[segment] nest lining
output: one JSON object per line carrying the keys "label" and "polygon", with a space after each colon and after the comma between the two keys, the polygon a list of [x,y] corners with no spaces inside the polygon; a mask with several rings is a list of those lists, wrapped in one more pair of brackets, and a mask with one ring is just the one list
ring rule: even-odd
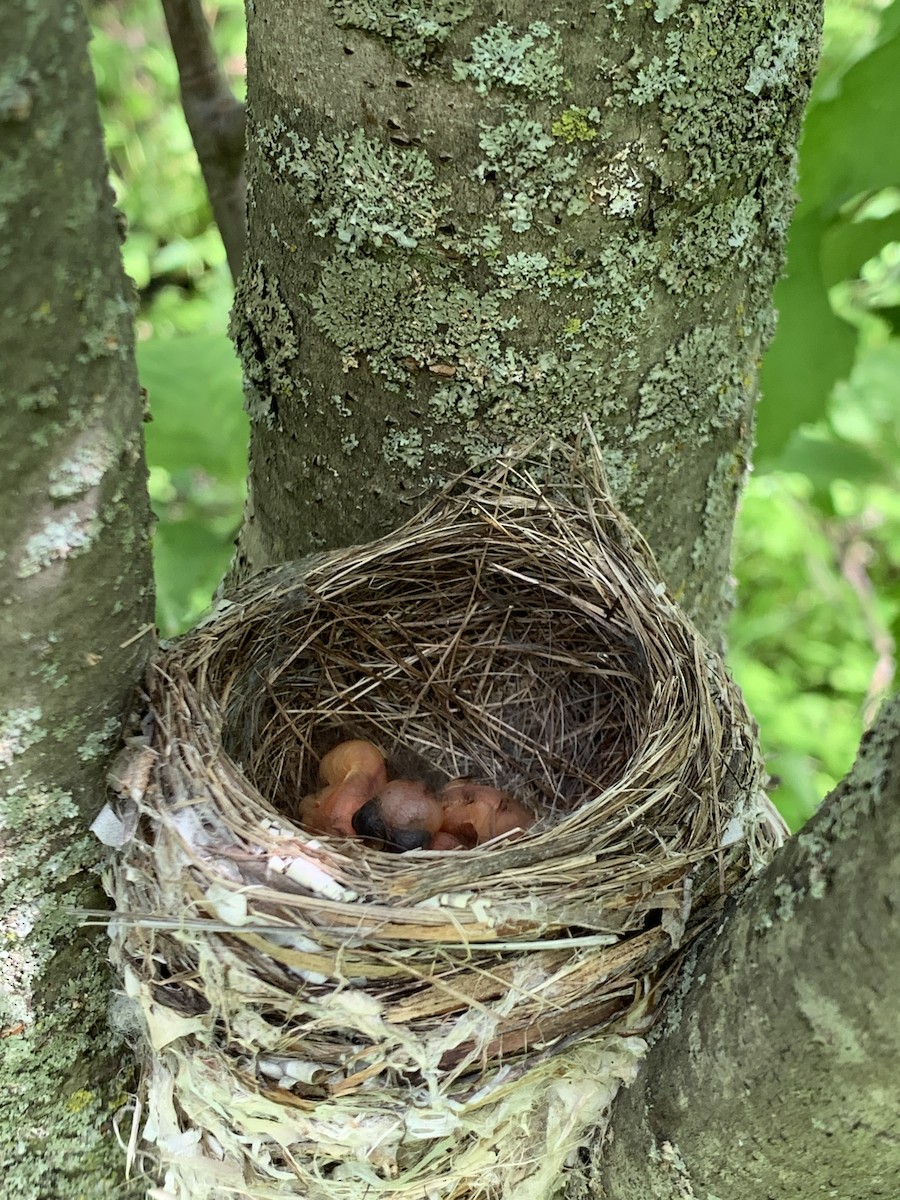
{"label": "nest lining", "polygon": [[[780,837],[764,798],[752,724],[721,664],[665,595],[646,547],[606,496],[597,466],[570,452],[571,488],[545,489],[538,464],[504,464],[486,478],[465,480],[387,539],[260,575],[155,664],[148,681],[145,726],[115,775],[126,804],[127,842],[109,875],[120,916],[111,924],[115,956],[148,1025],[150,1136],[168,1167],[170,1195],[369,1197],[386,1191],[435,1199],[550,1195],[565,1157],[598,1121],[618,1079],[629,1076],[680,950]],[[292,819],[327,750],[344,737],[364,737],[382,746],[394,774],[421,775],[433,786],[467,774],[512,791],[538,818],[526,835],[463,852],[380,854],[355,841],[310,837]]]}

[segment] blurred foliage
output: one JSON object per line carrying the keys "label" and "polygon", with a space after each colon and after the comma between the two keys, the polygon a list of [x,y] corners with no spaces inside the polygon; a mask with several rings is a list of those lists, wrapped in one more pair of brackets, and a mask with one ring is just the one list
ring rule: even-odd
{"label": "blurred foliage", "polygon": [[[240,369],[226,332],[233,289],[222,242],[213,221],[192,142],[180,108],[178,76],[158,0],[121,0],[88,5],[94,31],[92,57],[104,121],[113,185],[129,226],[123,260],[140,293],[137,356],[142,382],[148,391],[152,421],[146,428],[150,496],[157,519],[154,541],[159,627],[165,637],[192,625],[206,607],[229,562],[245,499],[248,424],[243,405]],[[222,65],[237,95],[243,96],[245,26],[242,0],[219,0],[205,5]]]}
{"label": "blurred foliage", "polygon": [[[900,0],[827,0],[824,53],[800,151],[800,202],[790,237],[788,271],[778,290],[779,332],[764,366],[757,473],[749,483],[737,533],[735,562],[739,601],[730,632],[732,667],[759,722],[770,771],[781,782],[774,798],[796,828],[850,766],[863,727],[892,678],[895,640],[900,634],[900,149],[895,133],[900,121]],[[160,629],[169,636],[197,620],[228,563],[243,501],[247,424],[242,409],[239,370],[224,332],[232,288],[178,100],[177,75],[157,0],[90,4],[95,31],[93,54],[116,189],[130,225],[124,260],[141,293],[138,358],[154,419],[147,432],[151,495],[158,520],[155,541]],[[223,65],[241,94],[244,39],[242,0],[205,4]]]}
{"label": "blurred foliage", "polygon": [[[835,246],[840,247],[841,277],[856,277],[869,258],[888,242],[897,217],[892,213],[877,219],[868,202],[881,191],[900,183],[900,142],[893,133],[900,125],[900,28],[893,27],[889,8],[871,49],[855,62],[848,50],[842,58],[851,63],[842,75],[831,65],[828,89],[815,93],[806,118],[801,146],[799,187],[800,197],[789,238],[787,275],[776,290],[775,302],[781,314],[778,332],[764,364],[762,374],[763,399],[758,413],[757,458],[761,465],[773,465],[800,423],[825,419],[828,400],[834,384],[851,370],[857,338],[853,324],[829,302],[828,283],[834,282]],[[873,15],[873,3],[848,5],[858,15]]]}
{"label": "blurred foliage", "polygon": [[735,566],[739,606],[730,628],[731,664],[760,725],[770,771],[781,783],[774,797],[794,829],[800,825],[849,767],[861,734],[893,680],[895,649],[900,630],[900,320],[900,149],[895,132],[900,119],[900,0],[827,0],[823,56],[800,147],[799,201],[789,239],[787,273],[776,290],[779,330],[763,365],[755,476],[747,489],[737,533]]}

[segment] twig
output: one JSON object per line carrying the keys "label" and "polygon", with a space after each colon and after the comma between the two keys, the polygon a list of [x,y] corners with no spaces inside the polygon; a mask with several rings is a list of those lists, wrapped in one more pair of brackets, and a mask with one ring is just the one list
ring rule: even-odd
{"label": "twig", "polygon": [[245,107],[233,95],[219,67],[208,27],[199,0],[162,0],[162,6],[179,73],[182,106],[198,157],[216,222],[223,240],[232,277],[236,279],[240,271],[245,241],[245,182],[243,172],[245,124]]}

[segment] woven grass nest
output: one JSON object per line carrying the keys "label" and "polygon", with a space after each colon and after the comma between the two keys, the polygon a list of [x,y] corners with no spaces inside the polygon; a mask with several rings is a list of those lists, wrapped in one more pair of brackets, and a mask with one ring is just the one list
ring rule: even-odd
{"label": "woven grass nest", "polygon": [[[486,477],[463,479],[394,534],[372,544],[265,571],[165,652],[149,671],[143,720],[112,773],[118,800],[104,818],[120,847],[106,873],[118,911],[111,923],[112,952],[144,1034],[143,1137],[166,1177],[156,1196],[360,1200],[386,1194],[428,1200],[534,1200],[555,1195],[571,1157],[597,1127],[620,1080],[630,1078],[683,947],[717,914],[723,897],[768,857],[781,832],[764,795],[754,727],[720,661],[665,594],[645,544],[610,502],[594,455],[556,449],[552,488],[543,484],[547,459],[503,463]],[[311,836],[296,823],[297,801],[313,787],[322,754],[347,736],[371,739],[384,750],[393,771],[439,783],[465,774],[510,790],[538,819],[524,835],[463,851],[386,854],[355,840]],[[562,454],[570,483],[559,485]]]}

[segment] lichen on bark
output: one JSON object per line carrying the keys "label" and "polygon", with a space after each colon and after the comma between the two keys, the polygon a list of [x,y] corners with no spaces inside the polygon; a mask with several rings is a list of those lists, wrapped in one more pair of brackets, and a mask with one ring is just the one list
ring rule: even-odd
{"label": "lichen on bark", "polygon": [[[749,458],[758,359],[774,324],[770,298],[792,205],[794,148],[817,49],[819,5],[750,2],[736,23],[730,5],[561,5],[550,14],[534,2],[505,5],[502,21],[477,8],[455,11],[428,47],[401,48],[405,31],[417,29],[427,10],[410,2],[396,21],[379,7],[312,3],[301,39],[295,35],[291,4],[276,0],[250,16],[249,272],[261,261],[283,300],[276,320],[299,331],[295,354],[281,358],[277,429],[265,416],[254,423],[250,518],[240,548],[250,566],[382,533],[407,512],[412,498],[438,486],[455,470],[544,433],[571,438],[587,414],[603,445],[612,484],[655,548],[674,591],[710,633],[716,633],[727,607],[727,549],[743,467]],[[249,377],[265,362],[258,304],[246,286],[239,291],[233,324]],[[293,481],[289,508],[271,483],[284,473]],[[275,44],[291,47],[284,60],[265,54]]]}
{"label": "lichen on bark", "polygon": [[0,226],[15,233],[0,241],[0,357],[6,366],[0,399],[0,487],[6,500],[0,519],[0,596],[0,831],[2,866],[0,973],[0,1168],[4,1194],[22,1200],[113,1199],[142,1193],[141,1183],[124,1184],[121,1152],[110,1130],[114,1112],[124,1102],[129,1073],[121,1045],[105,1028],[111,980],[102,939],[81,929],[74,910],[104,903],[91,871],[100,855],[86,828],[103,801],[105,763],[120,733],[129,698],[147,655],[152,603],[140,395],[133,358],[132,298],[119,261],[117,233],[88,58],[85,18],[78,0],[53,0],[40,6],[19,4],[5,14],[0,65],[0,158]]}

